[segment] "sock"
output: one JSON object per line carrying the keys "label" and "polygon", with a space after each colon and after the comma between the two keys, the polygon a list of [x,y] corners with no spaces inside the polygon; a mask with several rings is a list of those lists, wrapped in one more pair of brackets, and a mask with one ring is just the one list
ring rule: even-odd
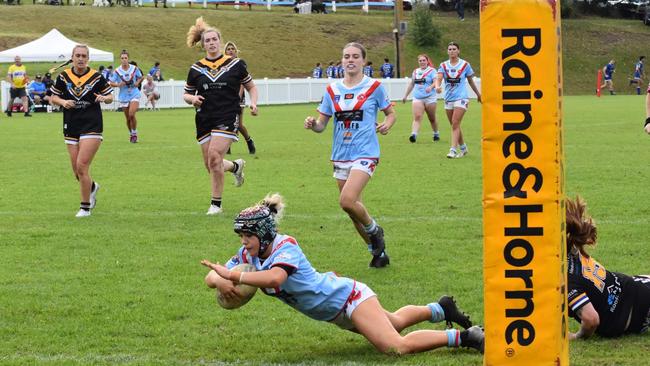
{"label": "sock", "polygon": [[417,133],[416,132],[412,132],[411,135],[417,137]]}
{"label": "sock", "polygon": [[371,234],[377,231],[377,224],[375,220],[371,218],[371,223],[367,225],[363,225],[366,233]]}
{"label": "sock", "polygon": [[89,211],[90,209],[90,203],[88,202],[81,202],[80,205],[80,209],[81,209],[85,211]]}
{"label": "sock", "polygon": [[433,134],[435,136],[439,136],[439,131],[434,131]]}
{"label": "sock", "polygon": [[221,197],[212,197],[211,201],[211,205],[218,206],[216,207],[221,207],[222,200]]}
{"label": "sock", "polygon": [[245,139],[246,142],[248,142],[252,140],[252,139],[249,135],[249,138]]}
{"label": "sock", "polygon": [[610,92],[610,95],[614,95],[614,91],[612,90],[608,91]]}
{"label": "sock", "polygon": [[462,144],[461,146],[460,144],[460,149],[461,151],[465,151],[467,150],[467,146],[466,144]]}
{"label": "sock", "polygon": [[132,131],[134,135],[137,135],[137,129],[133,129]]}
{"label": "sock", "polygon": [[430,309],[432,314],[430,321],[430,322],[435,323],[443,321],[445,318],[444,310],[442,308],[439,304],[440,303],[431,303],[427,305]]}
{"label": "sock", "polygon": [[459,347],[462,343],[461,333],[459,330],[453,329],[446,329],[445,331],[447,335],[448,341],[448,347]]}
{"label": "sock", "polygon": [[641,95],[641,89],[638,85],[636,88],[637,92],[637,95]]}
{"label": "sock", "polygon": [[235,173],[239,168],[239,164],[237,162],[233,161],[232,160],[233,166],[232,172]]}

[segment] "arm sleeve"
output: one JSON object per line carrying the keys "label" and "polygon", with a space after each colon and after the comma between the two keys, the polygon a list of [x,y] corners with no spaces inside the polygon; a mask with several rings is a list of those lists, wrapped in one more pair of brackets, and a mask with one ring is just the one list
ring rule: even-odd
{"label": "arm sleeve", "polygon": [[195,79],[193,75],[192,69],[190,69],[186,80],[186,84],[184,88],[185,93],[194,95],[195,94],[196,94],[197,89],[196,91]]}
{"label": "arm sleeve", "polygon": [[63,93],[63,92],[66,88],[66,85],[64,80],[62,74],[59,74],[57,77],[55,82],[50,89],[51,93],[54,95],[61,97]]}
{"label": "arm sleeve", "polygon": [[248,74],[247,66],[246,62],[242,59],[240,59],[240,63],[241,77],[240,75],[241,84],[245,84],[253,80],[252,75]]}
{"label": "arm sleeve", "polygon": [[334,110],[332,102],[332,100],[329,94],[326,89],[325,95],[324,93],[321,103],[317,109],[320,113],[325,114],[323,115],[331,116],[334,114],[333,110]]}
{"label": "arm sleeve", "polygon": [[97,84],[96,89],[99,94],[106,96],[112,94],[113,90],[112,88],[104,77],[100,75],[100,80]]}
{"label": "arm sleeve", "polygon": [[269,259],[271,261],[270,268],[277,266],[284,269],[288,274],[292,274],[297,268],[298,270],[301,259],[304,255],[297,244],[286,243],[281,247],[277,249],[275,253],[273,253]]}
{"label": "arm sleeve", "polygon": [[467,64],[467,69],[466,67],[465,73],[466,77],[470,77],[474,76],[474,71],[470,64],[468,62]]}
{"label": "arm sleeve", "polygon": [[384,110],[391,106],[391,102],[390,101],[389,96],[383,84],[379,84],[381,85],[375,91],[377,99],[378,104],[378,108],[383,111]]}
{"label": "arm sleeve", "polygon": [[589,298],[583,288],[569,275],[568,282],[568,302],[569,312],[571,316],[574,316],[578,310],[590,302]]}
{"label": "arm sleeve", "polygon": [[229,269],[233,268],[235,266],[246,262],[243,260],[244,252],[243,254],[244,249],[243,247],[239,249],[237,254],[233,256],[223,265]]}

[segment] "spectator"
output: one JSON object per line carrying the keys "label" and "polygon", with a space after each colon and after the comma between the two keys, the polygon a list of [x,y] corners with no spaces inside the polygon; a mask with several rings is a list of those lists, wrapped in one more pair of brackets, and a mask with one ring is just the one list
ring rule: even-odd
{"label": "spectator", "polygon": [[147,75],[145,80],[142,84],[142,91],[146,97],[145,108],[147,108],[148,104],[151,103],[151,110],[157,110],[156,101],[160,99],[160,94],[157,89],[156,85],[153,79],[152,75]]}
{"label": "spectator", "polygon": [[159,82],[164,81],[164,78],[163,80],[161,72],[162,71],[158,70],[154,73],[153,77],[154,81]]}
{"label": "spectator", "polygon": [[25,117],[31,117],[28,108],[28,100],[26,92],[26,86],[28,79],[26,68],[22,63],[20,56],[15,56],[15,63],[8,68],[7,80],[10,84],[10,96],[6,112],[7,116],[11,117],[12,113],[13,105],[15,98],[20,98],[22,102],[24,114]]}
{"label": "spectator", "polygon": [[156,72],[160,72],[160,62],[156,61],[153,67],[149,70],[148,75],[149,75],[153,76]]}
{"label": "spectator", "polygon": [[336,78],[335,71],[334,61],[330,61],[327,68],[326,69],[326,74],[327,78]]}
{"label": "spectator", "polygon": [[109,80],[110,79],[113,72],[113,67],[114,66],[110,65],[108,67],[101,72],[102,76],[107,80]]}
{"label": "spectator", "polygon": [[372,66],[372,62],[370,61],[368,61],[366,65],[365,65],[363,69],[363,73],[364,75],[372,78],[374,73],[374,70]]}
{"label": "spectator", "polygon": [[42,76],[39,74],[37,74],[34,81],[31,82],[29,86],[29,94],[31,99],[33,100],[34,104],[38,105],[47,104],[47,102],[45,98],[47,89],[45,84],[42,80]]}
{"label": "spectator", "polygon": [[394,76],[394,66],[390,63],[388,58],[385,58],[384,61],[380,69],[380,73],[383,79],[384,78],[393,78]]}
{"label": "spectator", "polygon": [[318,79],[322,78],[323,72],[323,70],[321,66],[321,63],[317,63],[315,68],[313,69],[312,73],[312,77]]}
{"label": "spectator", "polygon": [[343,78],[345,73],[341,61],[336,62],[335,71],[336,78]]}
{"label": "spectator", "polygon": [[456,10],[460,21],[464,21],[464,5],[463,1],[465,0],[456,0],[455,7]]}
{"label": "spectator", "polygon": [[647,117],[645,121],[644,130],[646,133],[650,134],[650,84],[649,84],[647,89],[646,96],[646,117]]}

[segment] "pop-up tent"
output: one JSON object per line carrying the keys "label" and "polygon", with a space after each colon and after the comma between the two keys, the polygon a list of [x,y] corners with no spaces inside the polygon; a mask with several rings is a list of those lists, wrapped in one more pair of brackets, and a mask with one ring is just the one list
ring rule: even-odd
{"label": "pop-up tent", "polygon": [[[23,62],[49,62],[64,61],[70,58],[73,47],[79,43],[69,39],[56,29],[52,30],[40,38],[17,47],[0,52],[0,63],[13,63],[15,56],[20,56]],[[91,61],[107,61],[111,62],[114,60],[112,52],[103,51],[93,48],[89,48]]]}

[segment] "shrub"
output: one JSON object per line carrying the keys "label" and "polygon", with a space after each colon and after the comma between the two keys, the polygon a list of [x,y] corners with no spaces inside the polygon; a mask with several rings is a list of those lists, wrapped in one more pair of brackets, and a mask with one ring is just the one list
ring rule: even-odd
{"label": "shrub", "polygon": [[420,47],[424,47],[431,48],[439,45],[441,36],[441,32],[433,23],[432,19],[433,19],[431,11],[426,4],[419,4],[415,6],[412,15],[412,19],[409,34],[414,44]]}

